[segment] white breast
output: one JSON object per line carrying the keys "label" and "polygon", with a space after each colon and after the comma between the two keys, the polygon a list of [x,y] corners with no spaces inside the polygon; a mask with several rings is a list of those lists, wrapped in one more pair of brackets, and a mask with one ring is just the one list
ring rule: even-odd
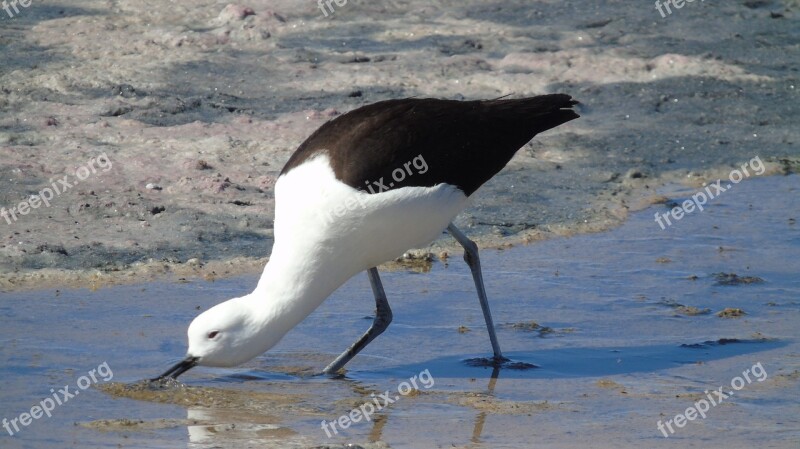
{"label": "white breast", "polygon": [[405,187],[373,194],[355,189],[336,179],[326,154],[322,153],[278,178],[275,188],[276,207],[275,218],[275,251],[300,251],[319,252],[318,257],[342,265],[343,272],[352,275],[397,257],[409,249],[425,246],[437,238],[467,203],[468,197],[453,185],[441,184],[431,187]]}

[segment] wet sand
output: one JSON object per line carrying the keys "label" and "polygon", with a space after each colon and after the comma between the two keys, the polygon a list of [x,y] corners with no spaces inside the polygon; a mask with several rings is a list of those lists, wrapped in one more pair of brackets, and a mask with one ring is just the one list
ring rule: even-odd
{"label": "wet sand", "polygon": [[[78,0],[65,4],[36,0],[12,17],[0,10],[0,205],[9,210],[54,184],[67,190],[43,205],[0,221],[0,288],[7,290],[64,286],[85,287],[168,278],[207,278],[259,272],[272,245],[273,185],[280,169],[296,146],[325,121],[358,106],[385,99],[411,96],[470,99],[568,92],[581,101],[581,119],[542,135],[519,152],[508,168],[485,186],[457,223],[486,247],[606,230],[621,223],[628,213],[661,199],[655,192],[666,186],[701,186],[758,155],[772,173],[796,172],[798,161],[798,5],[797,1],[696,2],[662,18],[651,4],[538,1],[413,1],[376,4],[351,0],[325,18],[314,1],[260,0],[239,4],[181,0],[161,2]],[[110,164],[78,180],[78,176],[101,154]],[[447,238],[424,250],[436,254],[453,246]],[[66,175],[70,188],[58,184]]]}
{"label": "wet sand", "polygon": [[[668,208],[662,204],[631,215],[624,225],[608,232],[549,240],[503,250],[483,250],[483,266],[502,348],[514,361],[536,364],[539,368],[494,370],[466,363],[469,359],[488,356],[490,347],[468,270],[456,255],[447,263],[433,261],[428,272],[390,271],[382,274],[395,317],[392,327],[349,364],[344,379],[315,375],[368,326],[373,307],[366,276],[354,277],[271,351],[238,369],[196,368],[183,376],[184,388],[154,391],[141,388],[141,380],[161,373],[185,352],[185,327],[194,315],[224,299],[247,292],[258,281],[255,276],[84,289],[44,290],[0,294],[0,315],[6,330],[0,342],[0,417],[12,418],[28,410],[57,386],[72,385],[89,370],[106,361],[114,377],[97,383],[13,437],[0,435],[3,448],[183,447],[374,448],[462,447],[467,448],[757,447],[796,448],[800,438],[796,399],[800,391],[800,368],[797,323],[800,318],[800,283],[797,260],[800,176],[760,178],[736,185],[702,212],[688,215],[663,231],[652,217]],[[406,382],[427,370],[433,381],[400,398],[365,421],[328,437],[322,426]],[[656,424],[673,418],[721,386],[733,395],[664,438]],[[735,392],[731,382],[748,370],[750,378]],[[725,309],[741,309],[745,314],[729,318],[716,315]],[[678,202],[692,191],[670,199]]]}

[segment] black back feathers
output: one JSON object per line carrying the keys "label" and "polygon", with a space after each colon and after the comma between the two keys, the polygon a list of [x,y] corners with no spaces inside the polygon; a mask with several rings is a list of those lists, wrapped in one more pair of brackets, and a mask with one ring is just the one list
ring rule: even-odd
{"label": "black back feathers", "polygon": [[430,99],[405,99],[384,101],[361,107],[324,124],[299,147],[282,170],[281,176],[323,150],[328,153],[336,178],[352,187],[374,193],[401,187],[418,186],[430,187],[442,183],[456,186],[469,196],[504,167],[519,149],[537,134],[579,117],[572,107],[577,104],[568,94],[553,94],[520,99],[507,99],[476,101],[461,101]]}

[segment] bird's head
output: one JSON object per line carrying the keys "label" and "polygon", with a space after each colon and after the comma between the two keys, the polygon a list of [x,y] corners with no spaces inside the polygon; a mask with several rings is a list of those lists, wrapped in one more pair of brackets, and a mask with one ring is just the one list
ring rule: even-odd
{"label": "bird's head", "polygon": [[277,343],[264,334],[264,326],[259,324],[249,302],[241,298],[235,298],[219,304],[202,313],[193,320],[188,329],[188,350],[185,358],[156,379],[175,378],[195,366],[233,367],[248,361],[264,352]]}

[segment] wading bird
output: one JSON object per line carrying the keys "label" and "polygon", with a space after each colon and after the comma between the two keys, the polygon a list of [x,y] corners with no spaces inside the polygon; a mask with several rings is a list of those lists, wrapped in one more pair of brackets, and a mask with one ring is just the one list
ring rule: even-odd
{"label": "wading bird", "polygon": [[348,279],[362,271],[367,271],[376,302],[376,316],[368,331],[323,370],[334,374],[391,324],[392,314],[376,267],[403,254],[407,250],[428,245],[446,229],[465,249],[464,259],[471,269],[493,351],[493,361],[498,364],[505,361],[497,341],[482,277],[477,245],[451,223],[467,205],[469,197],[507,164],[517,151],[536,135],[579,117],[572,107],[578,103],[566,94],[553,94],[527,98],[468,101],[429,99],[404,99],[384,101],[364,106],[327,122],[302,143],[283,168],[275,185],[274,245],[271,256],[253,293],[223,302],[200,314],[189,326],[187,356],[157,379],[174,378],[197,365],[228,367],[239,365],[270,349]]}

